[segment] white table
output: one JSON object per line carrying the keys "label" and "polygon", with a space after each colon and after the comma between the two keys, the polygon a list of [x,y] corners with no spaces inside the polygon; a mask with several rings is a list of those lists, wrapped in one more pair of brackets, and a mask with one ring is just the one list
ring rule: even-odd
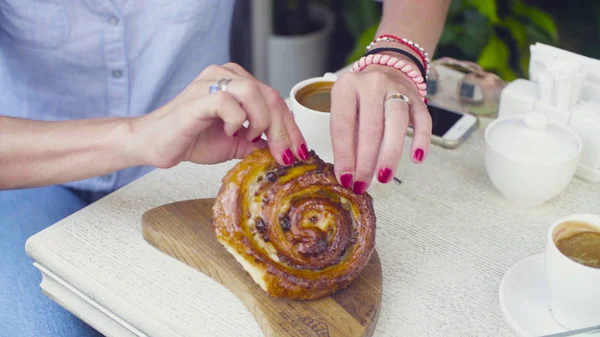
{"label": "white table", "polygon": [[[383,301],[375,336],[514,336],[513,331],[503,319],[498,302],[498,285],[507,269],[521,259],[543,251],[545,230],[555,219],[575,212],[598,212],[600,208],[600,184],[592,185],[576,178],[559,197],[536,209],[519,209],[506,203],[489,182],[483,164],[483,131],[488,122],[484,121],[478,131],[458,150],[447,150],[434,146],[425,164],[409,164],[402,184],[377,185],[371,189],[377,214],[377,245],[383,268]],[[28,241],[26,249],[44,275],[41,288],[59,303],[108,336],[263,336],[251,315],[233,295],[206,276],[158,251],[145,242],[142,236],[140,218],[146,210],[172,201],[216,196],[221,178],[234,162],[212,166],[182,164],[170,170],[157,170],[37,234]]]}

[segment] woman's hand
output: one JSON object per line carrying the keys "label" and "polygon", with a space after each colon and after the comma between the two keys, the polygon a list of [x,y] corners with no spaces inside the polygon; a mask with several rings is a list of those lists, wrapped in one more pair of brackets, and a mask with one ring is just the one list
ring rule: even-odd
{"label": "woman's hand", "polygon": [[[355,193],[360,194],[367,190],[374,176],[382,183],[390,182],[396,171],[402,155],[404,140],[410,122],[413,127],[414,133],[410,156],[415,164],[423,161],[429,150],[432,124],[430,115],[425,104],[418,94],[417,88],[410,78],[395,68],[379,65],[370,65],[361,72],[341,74],[332,89],[331,130],[336,175],[340,183],[347,188],[353,188]],[[405,95],[410,99],[410,106],[401,100],[392,100],[385,104],[387,98],[396,92]]]}
{"label": "woman's hand", "polygon": [[[137,149],[142,149],[145,163],[162,168],[172,167],[182,161],[188,161],[204,164],[212,164],[243,157],[254,149],[268,146],[275,159],[282,165],[291,165],[297,158],[301,160],[308,158],[308,151],[303,136],[295,123],[286,103],[276,90],[260,82],[238,65],[230,63],[223,66],[209,66],[179,95],[162,107],[150,114],[134,120],[131,125],[137,140]],[[209,94],[209,87],[224,78],[231,79],[226,90]],[[260,137],[265,133],[268,143]],[[248,128],[242,125],[248,120]]]}

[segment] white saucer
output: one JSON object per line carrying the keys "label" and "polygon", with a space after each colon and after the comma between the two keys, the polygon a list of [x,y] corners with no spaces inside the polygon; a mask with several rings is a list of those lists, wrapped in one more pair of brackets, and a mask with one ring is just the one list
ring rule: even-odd
{"label": "white saucer", "polygon": [[507,271],[500,284],[499,291],[499,300],[502,311],[507,322],[515,329],[519,336],[528,337],[534,337],[568,331],[554,320],[549,307],[550,303],[550,292],[546,280],[544,258],[544,254],[538,254],[524,259],[518,262]]}

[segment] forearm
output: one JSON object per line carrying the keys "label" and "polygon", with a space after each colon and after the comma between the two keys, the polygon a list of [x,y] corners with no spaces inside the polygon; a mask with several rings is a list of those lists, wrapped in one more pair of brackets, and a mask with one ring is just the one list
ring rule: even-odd
{"label": "forearm", "polygon": [[[375,37],[385,34],[390,34],[416,42],[428,52],[430,59],[433,55],[443,30],[450,2],[450,0],[384,0],[384,5],[382,18]],[[397,82],[402,82],[407,85],[411,85],[412,81],[402,73],[393,68],[380,65],[374,65],[365,69],[365,71],[378,71],[386,73]],[[381,41],[373,48],[388,47],[398,48],[410,53],[420,61],[421,56],[405,45],[398,43]],[[385,51],[381,53],[411,61],[408,57],[396,52]]]}
{"label": "forearm", "polygon": [[27,120],[0,116],[0,189],[10,189],[43,186],[78,180],[103,175],[124,168],[143,164],[133,155],[130,127],[127,119],[92,119],[58,122],[51,122]]}
{"label": "forearm", "polygon": [[392,34],[402,38],[406,38],[417,43],[422,46],[432,57],[436,48],[443,30],[450,2],[450,0],[383,0],[383,15],[377,32],[377,36],[384,34]]}

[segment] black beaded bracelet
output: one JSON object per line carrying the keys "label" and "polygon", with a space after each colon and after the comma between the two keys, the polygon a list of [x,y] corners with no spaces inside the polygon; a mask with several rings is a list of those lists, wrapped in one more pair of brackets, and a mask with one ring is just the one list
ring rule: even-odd
{"label": "black beaded bracelet", "polygon": [[387,51],[394,52],[401,54],[407,57],[415,63],[419,70],[423,79],[424,83],[426,83],[427,79],[424,67],[421,62],[420,60],[419,60],[414,56],[410,53],[400,48],[385,47],[383,48],[378,48],[372,49],[367,52],[362,56],[366,56],[365,57],[369,55]]}

